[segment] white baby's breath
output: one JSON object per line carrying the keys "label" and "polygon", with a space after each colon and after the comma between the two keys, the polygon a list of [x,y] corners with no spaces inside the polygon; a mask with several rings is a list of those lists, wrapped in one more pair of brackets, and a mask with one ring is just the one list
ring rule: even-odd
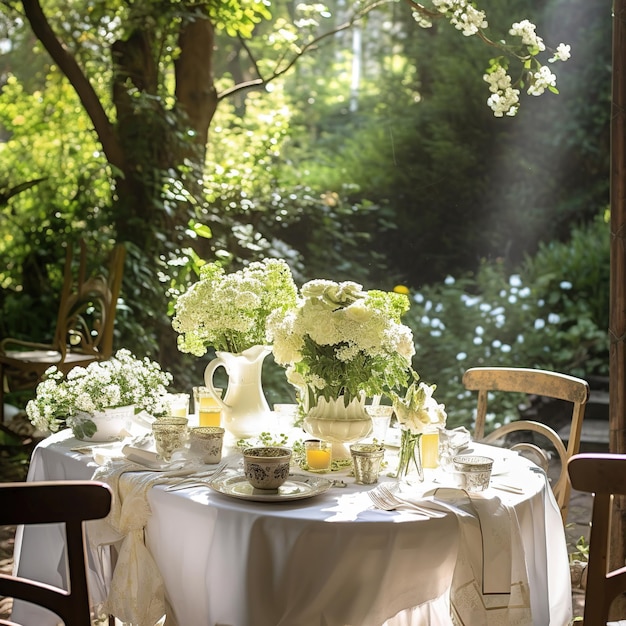
{"label": "white baby's breath", "polygon": [[172,381],[172,375],[163,371],[158,363],[152,361],[147,358],[139,359],[133,356],[128,349],[120,349],[111,359],[93,362],[86,367],[74,367],[65,376],[55,365],[47,370],[43,380],[36,388],[36,397],[27,403],[26,410],[29,419],[38,430],[55,433],[67,425],[72,425],[72,418],[79,413],[93,414],[106,408],[111,408],[134,405],[136,410],[144,410],[155,416],[162,415],[167,411],[166,397],[167,387]]}

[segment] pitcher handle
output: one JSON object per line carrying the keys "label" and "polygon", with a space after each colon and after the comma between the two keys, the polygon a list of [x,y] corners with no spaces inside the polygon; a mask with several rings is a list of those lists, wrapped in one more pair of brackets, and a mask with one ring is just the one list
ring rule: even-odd
{"label": "pitcher handle", "polygon": [[218,367],[223,367],[228,372],[225,361],[220,357],[216,357],[206,367],[204,374],[205,385],[211,395],[222,409],[230,409],[231,407],[225,403],[215,389],[213,382],[214,373]]}

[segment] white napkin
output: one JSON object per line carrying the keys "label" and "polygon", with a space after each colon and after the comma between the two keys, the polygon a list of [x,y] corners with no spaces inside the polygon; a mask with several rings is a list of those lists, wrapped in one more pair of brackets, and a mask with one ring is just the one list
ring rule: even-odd
{"label": "white napkin", "polygon": [[129,445],[125,445],[122,450],[123,455],[130,461],[138,464],[150,469],[156,469],[160,470],[166,468],[169,464],[161,459],[157,453],[152,451],[143,449]]}
{"label": "white napkin", "polygon": [[485,626],[500,626],[505,623],[531,626],[533,622],[530,610],[530,594],[520,530],[514,508],[507,505],[497,497],[487,497],[477,494],[469,494],[463,490],[443,487],[427,492],[421,497],[412,498],[404,492],[402,497],[422,507],[450,511],[458,517],[461,535],[460,548],[453,581],[451,598],[454,617],[458,625]]}
{"label": "white napkin", "polygon": [[117,558],[107,599],[103,607],[106,612],[133,626],[153,626],[168,612],[163,579],[153,558],[144,543],[144,529],[151,512],[147,495],[150,488],[159,484],[164,484],[193,474],[198,469],[194,467],[157,472],[139,471],[137,464],[124,460],[113,460],[95,470],[92,479],[106,482],[113,489],[113,501],[111,511],[105,519],[90,521],[89,542],[99,552],[103,547],[114,546],[117,551]]}

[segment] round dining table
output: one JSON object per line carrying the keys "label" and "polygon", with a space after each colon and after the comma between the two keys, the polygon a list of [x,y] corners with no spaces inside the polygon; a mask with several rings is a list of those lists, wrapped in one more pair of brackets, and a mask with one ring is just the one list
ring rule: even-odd
{"label": "round dining table", "polygon": [[[204,479],[187,476],[160,480],[159,474],[119,456],[76,440],[67,430],[42,440],[33,453],[27,480],[99,479],[109,482],[115,490],[114,509],[107,520],[87,524],[91,549],[90,588],[93,604],[129,623],[153,626],[159,613],[168,613],[167,626],[463,626],[522,624],[565,626],[571,619],[571,591],[564,528],[547,479],[531,462],[510,451],[472,443],[472,451],[495,458],[492,485],[482,493],[470,494],[446,484],[445,471],[429,470],[406,503],[391,511],[377,508],[367,493],[378,486],[356,484],[348,469],[321,475],[295,469],[291,479],[316,485],[306,497],[259,498],[209,486]],[[63,538],[58,528],[27,527],[17,530],[14,566],[18,574],[63,586]],[[39,626],[55,625],[52,615],[16,600],[12,617]],[[218,478],[222,486],[241,479],[241,453],[237,448],[225,450],[226,467]],[[378,480],[394,486],[398,479],[389,477],[396,451],[387,450],[388,463]]]}

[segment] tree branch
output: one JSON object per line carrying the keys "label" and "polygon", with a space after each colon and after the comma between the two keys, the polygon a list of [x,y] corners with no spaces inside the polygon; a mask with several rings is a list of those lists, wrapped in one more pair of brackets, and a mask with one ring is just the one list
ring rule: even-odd
{"label": "tree branch", "polygon": [[24,11],[34,33],[44,46],[52,58],[72,85],[90,118],[110,164],[123,170],[124,156],[112,125],[94,89],[73,56],[69,53],[61,41],[57,38],[48,21],[38,0],[22,0]]}
{"label": "tree branch", "polygon": [[376,0],[359,11],[358,11],[345,23],[315,38],[300,48],[298,52],[291,58],[283,68],[274,70],[268,77],[263,77],[255,60],[248,46],[242,40],[242,45],[254,66],[259,78],[237,84],[223,91],[218,94],[218,102],[240,91],[252,88],[266,85],[278,78],[290,70],[297,62],[301,57],[313,50],[318,46],[320,42],[341,32],[349,29],[357,22],[362,19],[373,10],[382,5],[396,1],[394,0]]}

